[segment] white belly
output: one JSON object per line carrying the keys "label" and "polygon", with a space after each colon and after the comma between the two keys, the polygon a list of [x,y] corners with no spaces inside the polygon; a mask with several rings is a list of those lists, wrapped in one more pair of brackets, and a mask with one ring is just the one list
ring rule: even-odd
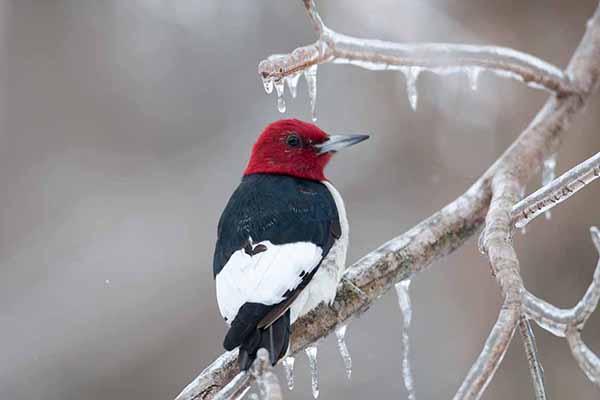
{"label": "white belly", "polygon": [[341,230],[341,236],[334,244],[326,257],[321,264],[311,281],[294,302],[291,307],[291,321],[292,323],[299,317],[309,312],[322,302],[332,303],[335,297],[337,287],[342,277],[345,267],[349,236],[349,227],[345,207],[341,196],[331,183],[324,181],[322,183],[326,186],[331,193],[337,208]]}

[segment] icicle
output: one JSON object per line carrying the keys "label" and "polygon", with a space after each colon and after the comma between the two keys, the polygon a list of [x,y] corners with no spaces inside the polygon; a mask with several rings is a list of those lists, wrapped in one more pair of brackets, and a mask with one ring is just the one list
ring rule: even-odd
{"label": "icicle", "polygon": [[284,97],[284,88],[285,90],[284,82],[283,80],[279,80],[274,83],[274,84],[277,94],[278,99],[277,100],[278,112],[283,113],[286,111],[286,107]]}
{"label": "icicle", "polygon": [[468,67],[466,70],[468,76],[470,88],[474,91],[477,90],[478,84],[478,79],[482,69],[481,67]]}
{"label": "icicle", "polygon": [[409,292],[410,283],[411,283],[410,279],[405,279],[395,285],[398,298],[398,303],[403,317],[402,336],[403,351],[402,364],[402,374],[404,382],[404,385],[408,393],[409,400],[415,400],[416,396],[414,386],[414,382],[410,366],[409,351],[409,332],[412,316],[412,310]]}
{"label": "icicle", "polygon": [[311,113],[312,118],[313,122],[316,121],[316,107],[317,85],[317,64],[315,64],[304,70],[304,76],[307,83],[308,93],[310,101]]}
{"label": "icicle", "polygon": [[417,107],[418,99],[418,93],[416,84],[419,75],[423,68],[412,66],[414,67],[403,68],[402,71],[404,74],[406,79],[407,93],[410,104],[413,111],[416,111]]}
{"label": "icicle", "polygon": [[294,384],[294,368],[295,358],[292,356],[288,356],[283,359],[282,363],[284,368],[287,381],[287,383],[289,390],[293,390]]}
{"label": "icicle", "polygon": [[297,92],[297,86],[301,75],[302,74],[299,73],[286,77],[286,81],[291,94],[292,98],[296,98]]}
{"label": "icicle", "polygon": [[352,368],[352,361],[351,356],[348,349],[345,341],[345,337],[347,328],[347,325],[343,325],[338,327],[335,332],[337,340],[338,348],[341,356],[344,362],[347,378],[351,380]]}
{"label": "icicle", "polygon": [[406,92],[408,95],[408,100],[413,111],[417,111],[417,103],[419,99],[419,93],[417,90],[417,80],[423,68],[419,67],[409,67],[407,68],[402,68],[401,71],[403,72],[406,79]]}
{"label": "icicle", "polygon": [[263,78],[262,83],[263,81],[263,86],[266,93],[268,94],[272,93],[273,89],[273,83],[274,85],[273,79],[267,78]]}
{"label": "icicle", "polygon": [[305,353],[309,361],[309,365],[311,374],[311,382],[312,394],[315,399],[319,397],[318,369],[317,362],[317,345],[311,345],[305,348]]}
{"label": "icicle", "polygon": [[[542,174],[542,186],[546,186],[556,178],[556,153],[544,160]],[[545,211],[545,216],[548,221],[551,217],[551,211]]]}
{"label": "icicle", "polygon": [[523,226],[521,229],[521,233],[522,235],[526,235],[527,231],[526,226]]}

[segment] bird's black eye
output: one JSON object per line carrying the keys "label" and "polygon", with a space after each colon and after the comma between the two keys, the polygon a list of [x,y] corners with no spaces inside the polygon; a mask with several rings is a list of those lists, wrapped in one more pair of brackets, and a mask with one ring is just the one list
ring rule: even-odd
{"label": "bird's black eye", "polygon": [[286,138],[286,144],[290,147],[294,148],[301,147],[302,143],[302,142],[298,135],[294,133],[290,133]]}

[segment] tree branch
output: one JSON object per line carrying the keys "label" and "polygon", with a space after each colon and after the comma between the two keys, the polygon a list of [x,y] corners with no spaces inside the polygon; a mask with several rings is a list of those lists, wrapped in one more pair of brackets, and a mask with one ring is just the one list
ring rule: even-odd
{"label": "tree branch", "polygon": [[[425,268],[438,259],[450,253],[464,243],[483,223],[489,192],[482,179],[462,196],[404,234],[386,243],[359,260],[347,269],[338,289],[333,306],[322,304],[306,315],[298,319],[293,325],[290,350],[292,354],[302,350],[308,345],[326,336],[348,320],[366,311],[369,305],[376,300],[397,282]],[[237,351],[226,352],[208,367],[178,396],[176,400],[212,399],[215,394],[238,374]]]}
{"label": "tree branch", "polygon": [[[517,200],[522,186],[531,176],[531,171],[538,171],[546,156],[556,152],[562,135],[575,113],[581,109],[591,93],[596,89],[600,70],[600,5],[587,25],[586,33],[572,58],[567,71],[578,87],[586,87],[580,95],[554,97],[550,98],[523,134],[510,147],[491,169],[497,171],[492,182],[493,197],[483,233],[483,250],[487,250],[492,268],[504,296],[504,302],[499,317],[490,334],[482,352],[474,364],[454,399],[479,398],[501,362],[511,340],[520,314],[525,291],[519,272],[519,264],[512,243],[512,210]],[[578,354],[585,360],[590,361],[589,351],[581,350]]]}
{"label": "tree branch", "polygon": [[512,212],[514,216],[514,222],[517,228],[522,228],[538,216],[558,205],[592,182],[600,176],[600,151],[592,157],[568,171],[547,185],[541,188],[514,206]]}
{"label": "tree branch", "polygon": [[[530,125],[482,177],[460,197],[408,231],[368,254],[348,268],[338,289],[333,307],[322,304],[296,322],[292,328],[291,353],[295,353],[333,331],[335,327],[362,313],[395,283],[425,268],[462,245],[483,223],[493,189],[494,201],[486,234],[490,260],[505,299],[504,305],[482,353],[489,354],[489,359],[478,359],[455,398],[468,398],[481,393],[501,361],[505,348],[512,337],[521,312],[521,300],[528,307],[530,300],[524,291],[518,271],[518,262],[510,243],[510,229],[513,219],[511,212],[523,184],[537,172],[547,155],[555,153],[570,121],[585,105],[590,94],[596,89],[600,68],[600,12],[598,9],[588,24],[588,28],[566,71],[579,92],[573,93],[566,89],[567,83],[561,79],[544,78],[555,74],[541,74],[535,82],[555,82],[549,88],[566,88],[558,90],[564,95],[551,97]],[[207,368],[178,396],[177,400],[210,399],[238,374],[236,351],[221,356]],[[577,334],[569,335],[572,347],[577,349],[577,357],[586,365],[598,365]],[[292,63],[294,57],[315,64],[321,51],[315,48],[305,55],[298,49],[286,58]],[[280,74],[291,74],[307,67],[304,63],[282,67]],[[376,45],[374,41],[366,41],[366,45]],[[267,70],[268,79],[276,79]],[[308,0],[304,4],[314,5]],[[370,49],[379,51],[377,46]]]}
{"label": "tree branch", "polygon": [[483,233],[483,248],[487,251],[493,274],[500,286],[504,300],[499,316],[486,342],[482,351],[453,399],[478,399],[484,391],[500,364],[506,352],[511,341],[520,318],[523,287],[523,283],[519,270],[519,264],[516,253],[512,244],[512,225],[511,211],[519,196],[521,189],[519,182],[510,175],[502,172],[496,175],[492,183],[493,194]]}
{"label": "tree branch", "polygon": [[560,337],[566,337],[574,357],[589,379],[600,388],[600,358],[596,355],[586,346],[581,337],[581,333],[586,322],[598,305],[600,298],[600,231],[595,227],[591,227],[592,239],[599,255],[599,259],[594,274],[592,282],[581,300],[572,309],[561,309],[554,306],[526,291],[524,295],[524,310],[527,316],[535,321],[539,326]]}
{"label": "tree branch", "polygon": [[524,347],[525,354],[526,354],[534,388],[535,400],[545,400],[546,396],[544,382],[544,372],[540,361],[538,355],[537,347],[534,334],[530,323],[526,316],[522,314],[519,323],[519,331],[521,335]]}
{"label": "tree branch", "polygon": [[326,27],[318,13],[313,0],[304,0],[303,2],[319,38],[315,43],[295,49],[289,54],[272,56],[260,62],[258,70],[263,79],[276,82],[280,81],[284,78],[296,75],[314,65],[328,63],[350,64],[372,70],[404,70],[411,67],[430,70],[442,74],[465,71],[476,76],[482,69],[493,71],[499,75],[516,79],[534,87],[541,88],[560,94],[575,93],[576,89],[562,70],[531,55],[508,48],[495,46],[479,46],[464,44],[436,43],[395,43],[371,39],[357,38],[338,33]]}

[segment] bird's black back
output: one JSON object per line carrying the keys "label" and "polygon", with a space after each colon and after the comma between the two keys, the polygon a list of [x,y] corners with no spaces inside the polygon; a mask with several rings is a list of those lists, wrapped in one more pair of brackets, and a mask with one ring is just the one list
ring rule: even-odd
{"label": "bird's black back", "polygon": [[213,263],[214,277],[218,274],[234,252],[244,247],[250,236],[255,243],[268,240],[275,244],[283,244],[304,241],[313,243],[322,248],[324,258],[332,246],[335,238],[340,236],[340,223],[335,201],[326,186],[320,182],[307,180],[284,175],[262,174],[252,174],[244,177],[236,190],[231,197],[220,219],[218,227],[218,236]]}

